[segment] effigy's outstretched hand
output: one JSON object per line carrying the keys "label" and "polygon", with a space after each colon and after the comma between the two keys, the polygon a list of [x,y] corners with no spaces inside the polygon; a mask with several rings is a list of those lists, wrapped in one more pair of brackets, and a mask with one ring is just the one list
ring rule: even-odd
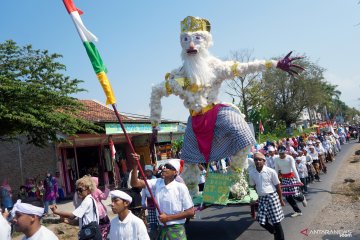
{"label": "effigy's outstretched hand", "polygon": [[[289,74],[293,76],[294,74],[296,75],[300,74],[296,70],[305,70],[304,68],[299,65],[295,64],[292,63],[292,61],[304,58],[302,57],[296,57],[290,58],[290,56],[292,53],[292,51],[288,53],[283,59],[279,60],[277,64],[277,68],[278,68],[289,73]],[[295,68],[295,71],[294,69]]]}

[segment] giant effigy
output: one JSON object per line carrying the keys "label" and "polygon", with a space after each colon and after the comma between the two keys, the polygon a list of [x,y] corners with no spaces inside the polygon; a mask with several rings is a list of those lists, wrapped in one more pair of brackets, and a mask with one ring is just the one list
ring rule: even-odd
{"label": "giant effigy", "polygon": [[183,61],[183,65],[167,73],[163,82],[153,86],[151,94],[150,105],[151,114],[150,119],[153,126],[153,138],[157,135],[162,110],[161,99],[168,96],[175,95],[182,99],[185,106],[190,112],[184,137],[183,147],[181,151],[181,157],[185,162],[183,174],[185,182],[189,185],[196,185],[198,170],[197,164],[215,161],[231,156],[230,169],[234,171],[243,168],[250,149],[254,144],[255,140],[248,125],[245,120],[243,115],[237,107],[231,104],[221,102],[218,98],[221,85],[226,79],[232,79],[246,74],[260,72],[270,68],[277,68],[287,72],[292,75],[297,74],[297,70],[304,68],[291,62],[301,57],[290,58],[291,52],[279,61],[273,60],[257,60],[250,62],[224,61],[212,55],[208,50],[213,44],[210,21],[202,18],[187,16],[181,23],[180,43],[182,48],[181,56]]}

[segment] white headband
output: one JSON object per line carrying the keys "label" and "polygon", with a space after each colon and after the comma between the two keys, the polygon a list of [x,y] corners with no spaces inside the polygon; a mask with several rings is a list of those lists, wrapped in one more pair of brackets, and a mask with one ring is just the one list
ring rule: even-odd
{"label": "white headband", "polygon": [[11,210],[11,215],[14,216],[16,212],[19,212],[32,215],[36,215],[40,217],[42,217],[44,213],[44,208],[34,206],[30,204],[25,203],[21,203],[21,200],[18,200],[13,207],[12,212]]}

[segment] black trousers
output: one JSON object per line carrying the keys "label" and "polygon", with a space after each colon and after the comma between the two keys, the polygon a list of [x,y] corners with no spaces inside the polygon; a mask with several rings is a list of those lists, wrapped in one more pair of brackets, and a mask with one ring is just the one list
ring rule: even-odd
{"label": "black trousers", "polygon": [[272,226],[267,220],[265,224],[259,224],[265,229],[272,234],[274,234],[274,239],[277,240],[285,240],[284,235],[282,227],[281,222],[277,223],[274,223]]}
{"label": "black trousers", "polygon": [[294,197],[293,195],[289,195],[285,197],[287,201],[291,206],[295,212],[301,213],[301,211],[297,205],[296,200],[300,202],[302,202],[304,200],[304,196],[302,195],[298,195],[300,196]]}

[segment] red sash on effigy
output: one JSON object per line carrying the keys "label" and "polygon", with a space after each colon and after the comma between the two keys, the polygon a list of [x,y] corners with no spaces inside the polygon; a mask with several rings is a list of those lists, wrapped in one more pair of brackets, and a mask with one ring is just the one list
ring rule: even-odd
{"label": "red sash on effigy", "polygon": [[200,151],[203,155],[206,161],[207,162],[208,162],[210,155],[211,148],[213,137],[215,124],[216,122],[218,112],[222,106],[227,106],[222,104],[217,104],[211,109],[203,114],[192,116],[192,125],[193,131],[196,137],[198,145]]}

